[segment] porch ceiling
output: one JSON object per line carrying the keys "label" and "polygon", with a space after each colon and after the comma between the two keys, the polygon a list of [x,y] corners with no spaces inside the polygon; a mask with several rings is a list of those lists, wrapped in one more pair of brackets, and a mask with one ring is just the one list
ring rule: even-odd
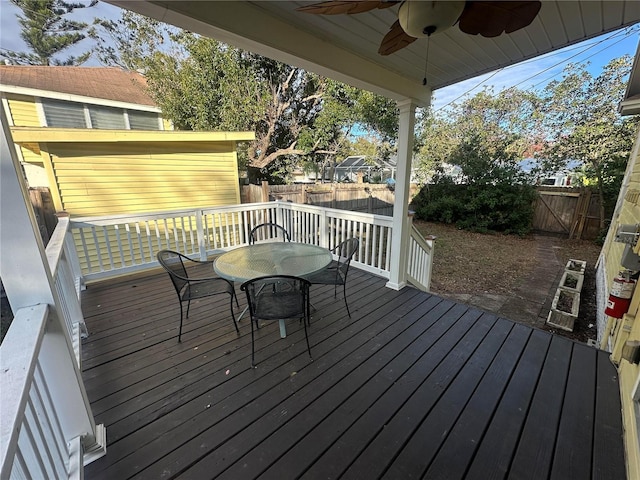
{"label": "porch ceiling", "polygon": [[[385,57],[377,53],[380,42],[396,19],[398,6],[355,15],[320,16],[296,12],[297,7],[313,2],[281,1],[148,1],[108,0],[108,2],[257,53],[399,100],[410,98],[424,106],[429,104],[430,90],[422,86],[427,40],[420,39],[401,51]],[[519,62],[640,21],[640,2],[633,0],[545,1],[539,14],[531,25],[519,31],[492,39],[464,34],[456,27],[433,36],[429,50],[428,80],[432,89],[438,89],[487,72]]]}

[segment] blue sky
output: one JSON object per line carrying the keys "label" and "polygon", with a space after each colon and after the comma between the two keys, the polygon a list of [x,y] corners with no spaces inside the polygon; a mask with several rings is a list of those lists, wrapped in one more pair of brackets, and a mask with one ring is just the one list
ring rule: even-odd
{"label": "blue sky", "polygon": [[[569,63],[590,62],[589,70],[595,77],[611,59],[627,54],[634,56],[638,45],[640,26],[637,25],[631,29],[613,32],[513,66],[437,90],[434,94],[433,105],[436,110],[446,107],[450,102],[462,100],[464,94],[473,95],[485,87],[493,87],[496,92],[514,85],[521,89],[539,89],[555,78],[561,78],[563,68]],[[20,30],[15,15],[20,11],[8,0],[0,0],[0,48],[21,51],[27,50],[19,36]],[[74,19],[91,23],[94,17],[117,19],[120,15],[120,8],[101,2],[97,6],[86,9],[76,9],[73,14]],[[93,58],[85,65],[99,65]],[[81,48],[69,53],[77,54],[84,50]]]}
{"label": "blue sky", "polygon": [[594,76],[599,75],[605,65],[611,60],[627,54],[633,57],[637,51],[640,34],[640,25],[636,25],[630,28],[609,33],[533,59],[438,90],[434,92],[433,106],[435,110],[442,109],[452,102],[462,100],[465,95],[473,95],[481,91],[485,87],[493,87],[496,92],[509,87],[516,86],[522,90],[533,89],[542,89],[549,82],[554,79],[560,79],[564,68],[567,64],[589,62],[589,72]]}

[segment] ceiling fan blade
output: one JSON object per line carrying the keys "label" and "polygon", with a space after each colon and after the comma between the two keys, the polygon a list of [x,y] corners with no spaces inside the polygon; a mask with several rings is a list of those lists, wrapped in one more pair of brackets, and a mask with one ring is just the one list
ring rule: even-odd
{"label": "ceiling fan blade", "polygon": [[405,33],[400,24],[397,20],[391,27],[389,32],[384,37],[378,51],[379,54],[385,56],[393,53],[405,47],[414,42],[417,38],[412,37]]}
{"label": "ceiling fan blade", "polygon": [[297,11],[313,14],[331,15],[344,14],[356,14],[365,12],[376,9],[382,9],[391,7],[400,2],[402,0],[394,1],[395,0],[369,1],[325,1],[297,8]]}
{"label": "ceiling fan blade", "polygon": [[459,19],[459,29],[465,33],[475,35],[479,34],[485,37],[495,37],[505,33],[511,33],[527,26],[532,22],[540,10],[541,6],[541,1],[468,1]]}

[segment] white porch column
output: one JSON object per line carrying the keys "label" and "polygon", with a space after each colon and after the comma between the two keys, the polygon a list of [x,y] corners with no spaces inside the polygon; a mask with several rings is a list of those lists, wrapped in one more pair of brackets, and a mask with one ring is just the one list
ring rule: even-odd
{"label": "white porch column", "polygon": [[395,290],[399,290],[406,286],[407,264],[407,252],[408,238],[410,233],[407,221],[411,166],[414,132],[416,103],[410,100],[398,102],[399,114],[398,146],[397,153],[398,157],[392,232],[392,253],[390,261],[390,278],[386,286]]}
{"label": "white porch column", "polygon": [[78,367],[75,361],[73,347],[57,308],[61,304],[52,278],[43,244],[12,139],[5,111],[0,108],[0,116],[2,131],[0,137],[0,273],[12,311],[41,304],[49,304],[50,312],[40,354],[43,373],[50,381],[50,391],[62,429],[68,442],[79,436],[85,436],[85,448],[95,442],[96,427]]}

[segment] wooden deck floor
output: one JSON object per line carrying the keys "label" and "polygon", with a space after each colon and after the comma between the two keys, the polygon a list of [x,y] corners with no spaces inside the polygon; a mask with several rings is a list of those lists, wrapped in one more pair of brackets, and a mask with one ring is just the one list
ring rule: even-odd
{"label": "wooden deck floor", "polygon": [[340,293],[335,301],[331,287],[313,286],[312,299],[315,306],[310,332],[313,361],[307,355],[303,331],[297,322],[288,323],[289,337],[280,340],[277,322],[262,327],[256,344],[257,369],[250,368],[250,327],[244,317],[239,338],[230,321],[227,296],[210,297],[193,306],[180,345],[177,341],[179,307],[167,275],[157,274],[92,285],[83,294],[83,308],[91,335],[83,343],[83,376],[97,422],[106,424],[108,441],[107,455],[85,468],[87,479],[167,478],[284,479],[300,478],[389,479],[425,478],[430,479],[624,479],[625,474],[617,374],[606,353],[410,288],[397,292],[384,287],[384,280],[352,269],[348,287],[352,319],[348,318]]}

